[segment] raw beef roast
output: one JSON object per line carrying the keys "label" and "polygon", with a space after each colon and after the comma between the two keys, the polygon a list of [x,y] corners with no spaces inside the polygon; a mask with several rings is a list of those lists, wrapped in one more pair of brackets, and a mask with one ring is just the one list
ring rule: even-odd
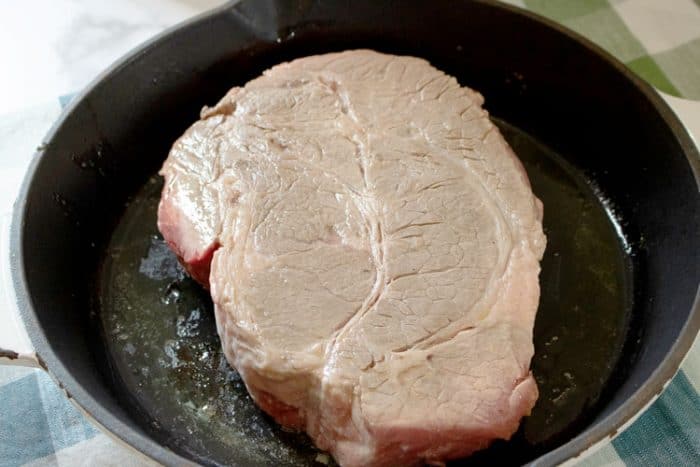
{"label": "raw beef roast", "polygon": [[545,246],[541,204],[533,195],[524,169],[482,107],[483,97],[420,59],[359,50],[309,57],[276,66],[243,87],[232,88],[215,107],[202,110],[201,118],[174,145],[161,173],[166,178],[157,220],[162,234],[195,279],[210,289],[225,357],[240,373],[256,403],[282,425],[307,431],[318,447],[330,451],[342,466],[386,466],[436,462],[466,456],[499,438],[509,439],[539,396],[529,366],[533,354],[532,331],[539,297],[538,266]]}

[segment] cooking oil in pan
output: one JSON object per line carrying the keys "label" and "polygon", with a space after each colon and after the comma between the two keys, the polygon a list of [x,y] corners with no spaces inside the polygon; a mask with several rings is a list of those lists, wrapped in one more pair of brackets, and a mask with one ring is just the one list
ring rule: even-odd
{"label": "cooking oil in pan", "polygon": [[154,177],[132,200],[115,231],[102,266],[100,291],[101,325],[118,384],[117,390],[156,437],[176,451],[193,456],[205,464],[230,464],[238,458],[242,465],[313,465],[319,453],[304,435],[285,432],[259,410],[251,400],[238,374],[228,366],[223,356],[216,330],[211,301],[206,292],[189,278],[157,232],[156,215],[161,186],[160,180]]}
{"label": "cooking oil in pan", "polygon": [[524,133],[502,121],[495,121],[525,166],[534,192],[544,203],[544,229],[547,236],[547,248],[542,262],[540,275],[541,295],[534,331],[535,355],[531,366],[541,394],[531,416],[524,420],[520,434],[528,444],[537,445],[566,441],[559,435],[567,434],[589,421],[618,361],[625,340],[632,303],[630,251],[619,224],[602,192],[559,156]]}
{"label": "cooking oil in pan", "polygon": [[[228,366],[221,352],[209,294],[188,278],[156,230],[156,211],[162,182],[154,176],[131,201],[113,235],[100,272],[100,323],[119,393],[153,434],[173,449],[208,464],[281,465],[317,465],[329,458],[315,450],[305,435],[285,432],[254,406],[238,374]],[[564,436],[589,417],[610,378],[625,337],[630,295],[625,241],[618,236],[618,227],[593,189],[564,160],[513,127],[497,122],[503,133],[525,165],[535,192],[545,205],[544,228],[549,240],[541,271],[541,301],[535,326],[535,356],[531,365],[541,393],[537,404],[510,444],[508,460],[522,464],[546,447],[565,441]],[[499,462],[503,449],[497,445],[469,461],[479,463]]]}

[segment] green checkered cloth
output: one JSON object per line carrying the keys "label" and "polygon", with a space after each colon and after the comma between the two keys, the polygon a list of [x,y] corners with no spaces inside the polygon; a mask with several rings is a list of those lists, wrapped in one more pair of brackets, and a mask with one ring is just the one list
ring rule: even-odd
{"label": "green checkered cloth", "polygon": [[540,14],[567,26],[601,46],[658,89],[672,95],[696,100],[700,99],[700,0],[506,0],[506,2]]}
{"label": "green checkered cloth", "polygon": [[[684,98],[700,99],[700,0],[507,0],[507,2],[543,15],[561,23],[594,41],[622,61],[659,90]],[[34,370],[0,367],[0,467],[26,465],[38,467],[88,465],[141,466],[147,462],[95,430],[66,400],[47,375]],[[598,451],[578,464],[585,467],[619,466],[700,465],[700,342],[696,342],[678,374],[658,400],[630,427]],[[17,119],[0,122],[0,135],[21,135],[19,122],[30,126],[32,115],[26,114]],[[57,115],[58,109],[47,109],[48,114]]]}

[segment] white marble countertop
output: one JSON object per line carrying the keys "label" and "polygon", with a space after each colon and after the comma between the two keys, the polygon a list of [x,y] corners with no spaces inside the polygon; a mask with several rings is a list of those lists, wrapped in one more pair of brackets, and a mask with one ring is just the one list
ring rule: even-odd
{"label": "white marble countertop", "polygon": [[99,1],[77,0],[32,0],[30,9],[27,2],[3,2],[0,32],[0,61],[4,70],[0,75],[0,114],[16,111],[64,94],[80,90],[100,72],[132,48],[166,28],[224,2],[220,0],[121,0]]}

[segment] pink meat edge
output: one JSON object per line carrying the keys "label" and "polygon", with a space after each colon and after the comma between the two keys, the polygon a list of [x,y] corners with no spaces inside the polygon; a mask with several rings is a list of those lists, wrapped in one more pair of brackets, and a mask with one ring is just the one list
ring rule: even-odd
{"label": "pink meat edge", "polygon": [[[182,247],[188,243],[188,238],[193,234],[183,231],[183,226],[190,224],[182,221],[180,211],[167,201],[168,197],[164,192],[158,207],[157,226],[167,244],[176,255],[179,261],[191,277],[208,290],[210,286],[210,272],[211,264],[214,253],[220,246],[217,240],[201,248],[192,250]],[[187,230],[194,231],[191,228]]]}

